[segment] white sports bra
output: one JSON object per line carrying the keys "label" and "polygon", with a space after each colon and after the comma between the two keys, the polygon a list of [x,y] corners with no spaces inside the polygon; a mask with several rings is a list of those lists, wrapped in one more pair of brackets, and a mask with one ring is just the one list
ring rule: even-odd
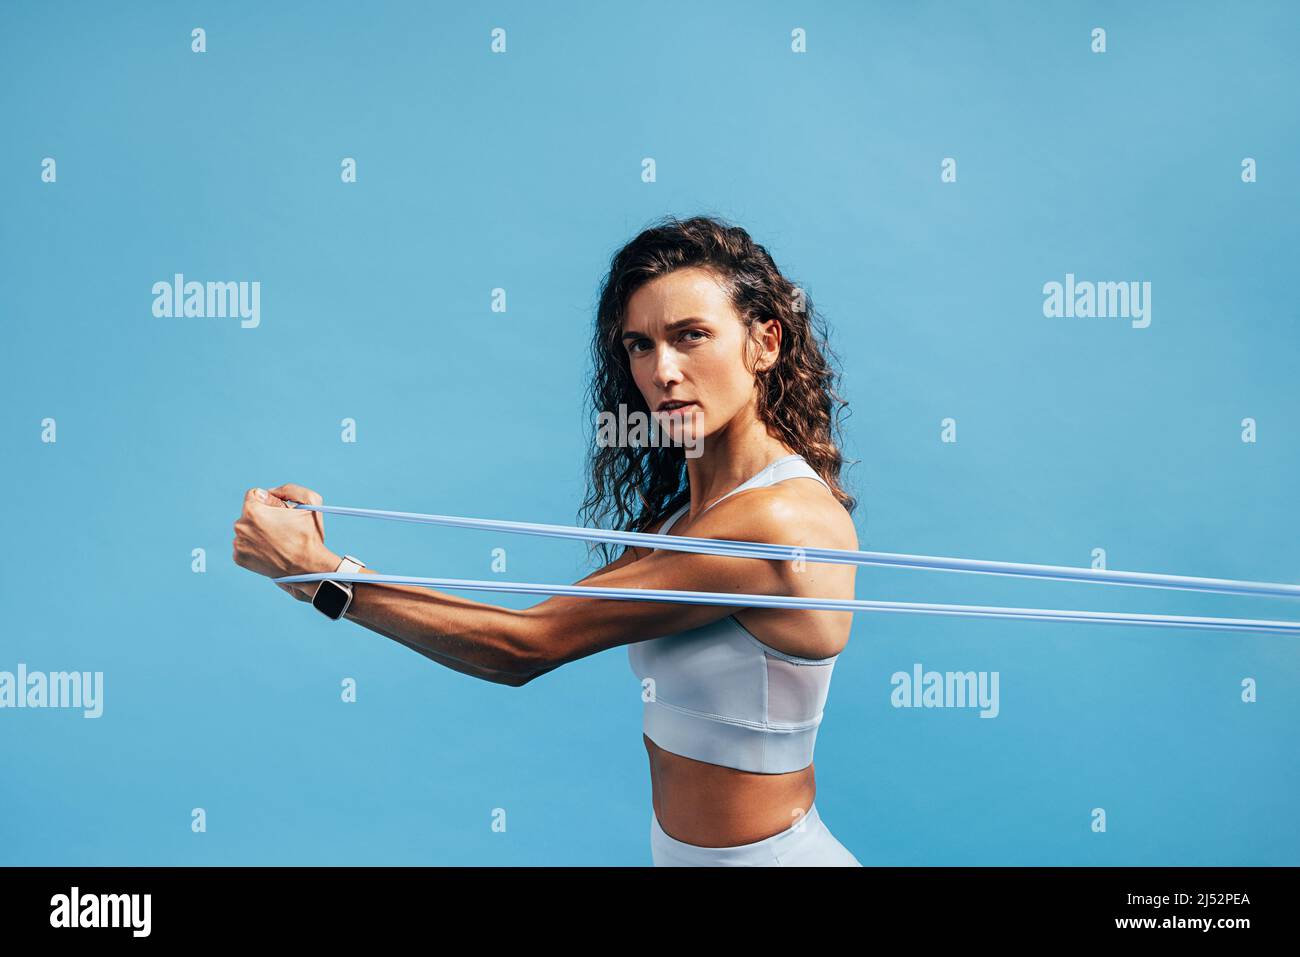
{"label": "white sports bra", "polygon": [[[745,771],[776,774],[800,770],[810,765],[836,656],[822,659],[797,658],[763,644],[732,615],[701,627],[628,645],[629,665],[642,684],[643,732],[661,749],[693,759]],[[807,477],[826,484],[800,455],[780,458],[724,496],[794,478]],[[689,506],[688,502],[665,522],[658,534],[665,534]]]}

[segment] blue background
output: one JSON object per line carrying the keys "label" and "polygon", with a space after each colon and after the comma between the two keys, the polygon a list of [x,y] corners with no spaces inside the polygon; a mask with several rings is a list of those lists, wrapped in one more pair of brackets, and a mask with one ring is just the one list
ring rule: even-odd
{"label": "blue background", "polygon": [[[493,4],[471,13],[440,4],[8,3],[0,7],[0,249],[4,286],[0,669],[104,671],[106,711],[0,710],[0,862],[7,864],[649,864],[650,793],[637,684],[621,648],[581,660],[518,690],[463,677],[352,623],[335,625],[230,560],[231,529],[247,487],[299,482],[336,504],[573,524],[585,485],[587,348],[598,283],[612,253],[660,214],[716,213],[746,227],[827,317],[846,378],[848,475],[862,548],[1085,566],[1104,547],[1110,568],[1281,581],[1299,577],[1296,243],[1300,11],[1292,4],[789,3]],[[837,667],[817,750],[818,807],[834,834],[866,864],[1300,865],[1299,658],[1294,637],[1101,626],[860,615]],[[490,578],[491,549],[506,547],[509,579],[571,583],[591,571],[581,545],[326,517],[327,543],[390,573]],[[858,597],[1268,618],[1298,618],[1295,602],[861,568]],[[889,675],[924,668],[1000,672],[1002,713],[891,708]],[[151,285],[178,272],[197,280],[260,280],[262,321],[154,318]],[[1042,285],[1077,278],[1152,282],[1152,321],[1044,318]],[[491,28],[507,29],[508,54],[489,53]],[[339,703],[342,678],[359,682],[358,704]],[[344,156],[357,158],[358,183],[339,182]],[[192,27],[207,29],[208,53],[190,52]],[[942,158],[957,158],[958,182],[940,183]],[[1108,52],[1090,52],[1092,27],[1108,30]],[[1259,680],[1259,703],[1240,702],[1245,677]],[[807,29],[808,53],[790,52],[792,28]],[[339,441],[342,418],[358,420],[358,442]],[[44,417],[58,420],[57,444],[39,441]],[[207,809],[208,832],[190,833],[193,807]],[[942,418],[957,419],[957,443],[939,441]],[[507,289],[508,313],[490,311],[492,288]],[[1242,418],[1258,420],[1258,443],[1241,442]],[[641,158],[656,158],[658,182],[641,182]],[[1258,160],[1259,182],[1240,181],[1245,156]],[[45,156],[57,159],[58,183],[40,182]],[[1106,808],[1108,832],[1090,831],[1092,808]],[[207,549],[207,573],[190,572],[194,547]],[[494,807],[508,812],[507,833],[490,830]],[[523,608],[537,599],[474,595]]]}

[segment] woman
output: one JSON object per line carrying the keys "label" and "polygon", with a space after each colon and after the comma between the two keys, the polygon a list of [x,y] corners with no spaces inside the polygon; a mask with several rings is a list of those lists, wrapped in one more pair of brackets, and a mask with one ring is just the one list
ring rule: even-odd
{"label": "woman", "polygon": [[[852,499],[838,483],[842,459],[833,438],[840,401],[810,303],[745,231],[702,216],[683,221],[670,217],[643,232],[615,255],[601,291],[594,340],[594,412],[651,416],[663,441],[599,445],[593,454],[591,488],[582,510],[587,523],[698,537],[857,549]],[[625,644],[644,702],[643,734],[652,782],[651,846],[655,865],[861,866],[823,824],[815,806],[813,747],[835,659],[848,642],[852,613],[785,609],[747,609],[558,596],[524,610],[502,608],[418,587],[356,583],[346,617],[457,671],[517,688],[569,661]],[[581,584],[852,599],[855,566],[734,558],[629,547]],[[300,485],[250,491],[235,527],[234,561],[267,577],[340,570],[341,558],[325,546],[321,513],[281,508],[286,502],[323,503],[320,495]],[[309,602],[318,582],[280,586]]]}

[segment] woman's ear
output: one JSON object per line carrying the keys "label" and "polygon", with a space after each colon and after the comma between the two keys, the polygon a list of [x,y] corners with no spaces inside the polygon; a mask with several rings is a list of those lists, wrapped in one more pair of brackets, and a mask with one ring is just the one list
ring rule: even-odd
{"label": "woman's ear", "polygon": [[757,337],[757,343],[759,350],[756,366],[757,371],[766,372],[775,366],[779,358],[782,335],[782,329],[780,321],[774,318],[763,321]]}

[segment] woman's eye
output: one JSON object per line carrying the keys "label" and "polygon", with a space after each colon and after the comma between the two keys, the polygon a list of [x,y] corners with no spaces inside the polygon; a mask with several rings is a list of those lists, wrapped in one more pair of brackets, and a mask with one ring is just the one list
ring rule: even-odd
{"label": "woman's eye", "polygon": [[[647,339],[633,340],[628,342],[627,347],[629,353],[637,353],[651,349],[653,344]],[[699,330],[687,330],[681,334],[683,338],[688,337],[697,337],[687,341],[700,341],[701,339],[708,338],[706,334]]]}

